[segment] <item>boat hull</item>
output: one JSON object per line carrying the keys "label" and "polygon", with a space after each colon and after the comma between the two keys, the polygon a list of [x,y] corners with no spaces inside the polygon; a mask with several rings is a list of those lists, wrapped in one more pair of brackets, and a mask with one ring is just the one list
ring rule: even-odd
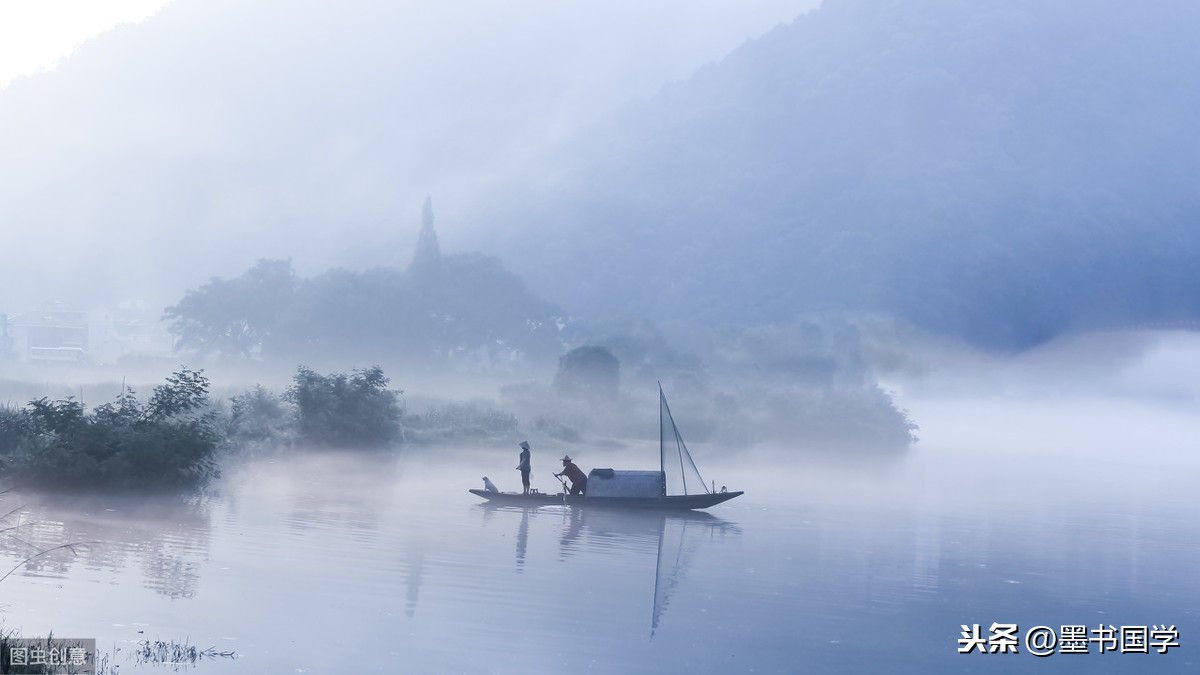
{"label": "boat hull", "polygon": [[491,503],[527,507],[562,505],[611,508],[652,509],[678,509],[682,510],[707,508],[742,495],[744,491],[699,494],[693,495],[674,495],[651,498],[613,497],[590,497],[583,495],[572,495],[536,493],[528,494],[490,491],[470,488],[469,492],[487,500]]}

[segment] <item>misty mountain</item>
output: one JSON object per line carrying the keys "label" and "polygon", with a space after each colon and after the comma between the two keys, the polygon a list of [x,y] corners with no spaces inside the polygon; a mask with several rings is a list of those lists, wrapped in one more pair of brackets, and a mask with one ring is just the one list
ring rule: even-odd
{"label": "misty mountain", "polygon": [[[539,296],[581,317],[626,316],[684,327],[673,334],[704,335],[694,327],[787,324],[825,310],[882,312],[983,345],[1020,348],[1066,331],[1200,317],[1191,181],[1197,167],[1195,35],[1200,11],[1185,3],[1040,2],[979,3],[830,0],[652,96],[657,87],[738,40],[733,12],[721,40],[702,41],[694,25],[666,10],[534,2],[501,10],[479,0],[445,13],[403,3],[178,0],[144,23],[125,26],[87,43],[55,72],[17,80],[0,92],[0,309],[15,312],[52,299],[78,306],[129,299],[166,307],[211,277],[233,278],[261,259],[291,259],[299,276],[404,266],[414,251],[415,203],[434,194],[448,249],[495,255]],[[796,0],[793,17],[811,5]]]}
{"label": "misty mountain", "polygon": [[261,258],[293,260],[299,274],[312,275],[333,266],[357,269],[405,264],[412,254],[417,207],[427,194],[437,198],[454,250],[479,250],[460,215],[481,189],[528,168],[533,157],[635,97],[652,94],[667,79],[685,77],[699,65],[814,4],[816,0],[761,0],[751,3],[657,3],[525,0],[505,4],[468,0],[450,6],[373,0],[330,2],[268,0],[176,0],[145,22],[118,27],[84,44],[54,71],[16,80],[0,92],[0,305],[10,311],[53,300],[79,306],[131,299],[162,307],[211,277],[234,277]]}
{"label": "misty mountain", "polygon": [[556,302],[597,312],[628,311],[694,325],[778,322],[821,310],[875,311],[900,316],[930,329],[991,347],[1022,348],[1067,331],[1200,318],[1200,231],[1194,226],[1200,203],[1192,178],[1200,173],[1200,131],[1194,122],[1200,103],[1200,8],[1186,2],[1131,3],[1108,1],[971,3],[954,1],[827,0],[821,8],[746,44],[722,61],[597,127],[547,162],[538,184],[510,188],[507,207],[493,212],[494,238],[482,248],[529,262],[522,274]]}

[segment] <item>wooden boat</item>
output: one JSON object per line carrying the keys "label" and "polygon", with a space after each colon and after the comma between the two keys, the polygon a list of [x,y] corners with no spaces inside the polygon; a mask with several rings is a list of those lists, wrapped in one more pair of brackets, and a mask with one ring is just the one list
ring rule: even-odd
{"label": "wooden boat", "polygon": [[560,505],[581,506],[600,506],[634,508],[641,509],[650,508],[673,509],[701,509],[716,505],[742,495],[743,491],[710,492],[701,494],[681,495],[663,495],[656,497],[594,497],[583,495],[536,493],[527,494],[512,492],[495,492],[470,488],[468,492],[488,500],[491,504],[530,507]]}
{"label": "wooden boat", "polygon": [[744,491],[710,490],[700,475],[673,420],[660,384],[660,469],[656,471],[619,471],[611,469],[593,469],[589,472],[586,495],[574,495],[563,493],[554,494],[535,492],[528,494],[476,489],[469,489],[470,493],[487,500],[492,504],[531,507],[558,505],[615,507],[639,509],[701,509],[716,505],[742,495]]}

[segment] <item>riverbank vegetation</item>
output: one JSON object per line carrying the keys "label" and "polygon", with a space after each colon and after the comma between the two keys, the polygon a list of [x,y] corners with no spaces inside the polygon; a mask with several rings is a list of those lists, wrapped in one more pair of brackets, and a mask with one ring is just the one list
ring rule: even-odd
{"label": "riverbank vegetation", "polygon": [[22,408],[0,407],[0,459],[4,472],[26,483],[63,487],[97,486],[114,488],[135,487],[169,488],[199,484],[218,474],[214,453],[222,441],[216,424],[216,413],[208,398],[209,381],[201,372],[184,368],[168,377],[165,383],[156,387],[149,398],[143,403],[132,389],[125,388],[116,400],[89,410],[72,397],[52,401],[44,397],[30,402]]}
{"label": "riverbank vegetation", "polygon": [[[621,358],[605,347],[585,346],[566,353],[552,382],[533,381],[500,387],[498,400],[477,397],[466,401],[418,395],[411,411],[403,390],[395,389],[380,366],[323,374],[301,365],[286,388],[276,391],[260,384],[240,392],[213,397],[205,371],[180,368],[143,398],[124,384],[114,400],[89,408],[73,397],[35,399],[22,406],[0,405],[0,480],[49,488],[117,490],[169,490],[201,487],[218,475],[221,462],[240,456],[301,448],[372,449],[469,443],[497,443],[544,439],[553,443],[607,445],[657,434],[656,380],[636,371],[625,381],[619,373]],[[820,360],[789,361],[786,353],[770,364],[781,381],[758,380],[752,385],[686,368],[661,380],[677,406],[692,441],[737,448],[784,439],[796,449],[863,447],[900,449],[913,440],[914,423],[894,406],[890,396],[865,379],[838,383],[833,375],[844,370]],[[738,367],[736,351],[725,359]]]}
{"label": "riverbank vegetation", "polygon": [[217,454],[259,445],[362,448],[386,446],[401,440],[402,392],[388,389],[389,380],[378,366],[347,374],[322,375],[300,366],[292,386],[280,395],[259,386],[230,398],[228,403],[209,399],[210,382],[202,371],[184,368],[172,374],[143,402],[132,388],[123,387],[117,399],[89,410],[73,397],[51,400],[43,396],[22,407],[0,406],[0,475],[22,483],[58,488],[163,489],[200,486],[219,474]]}

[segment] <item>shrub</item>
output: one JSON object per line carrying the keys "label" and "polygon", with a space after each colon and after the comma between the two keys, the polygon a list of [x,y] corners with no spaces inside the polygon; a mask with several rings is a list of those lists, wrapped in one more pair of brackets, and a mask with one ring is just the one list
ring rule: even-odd
{"label": "shrub", "polygon": [[294,416],[286,400],[257,384],[254,388],[229,399],[231,404],[226,434],[230,443],[236,445],[278,443],[285,443],[291,441]]}
{"label": "shrub", "polygon": [[286,398],[296,406],[297,432],[300,440],[311,444],[338,447],[377,447],[386,445],[399,438],[402,412],[399,402],[400,392],[387,389],[389,381],[379,366],[353,372],[351,376],[339,373],[323,376],[302,365],[294,377],[294,383],[287,391]]}
{"label": "shrub", "polygon": [[406,431],[415,433],[416,440],[432,441],[463,437],[482,438],[507,435],[516,432],[519,426],[517,418],[511,413],[498,409],[488,401],[476,400],[467,402],[445,402],[438,405],[429,404],[423,415],[415,415],[405,419]]}
{"label": "shrub", "polygon": [[7,457],[6,469],[28,482],[49,486],[132,487],[173,487],[199,484],[218,474],[213,456],[220,440],[212,412],[206,412],[208,381],[201,372],[184,368],[168,378],[166,384],[156,387],[148,403],[143,407],[132,390],[125,390],[115,401],[99,406],[89,415],[82,404],[70,397],[52,401],[44,397],[30,402],[23,410],[6,409],[0,416],[0,449]]}

